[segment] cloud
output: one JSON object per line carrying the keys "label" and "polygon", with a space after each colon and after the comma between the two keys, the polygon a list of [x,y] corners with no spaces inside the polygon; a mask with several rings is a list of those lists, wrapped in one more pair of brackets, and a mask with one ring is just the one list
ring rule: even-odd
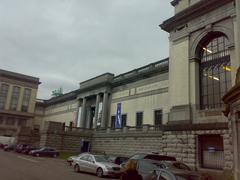
{"label": "cloud", "polygon": [[0,56],[1,68],[26,74],[39,77],[42,83],[40,86],[38,96],[40,98],[50,98],[51,91],[61,86],[66,93],[79,87],[78,83],[103,73],[108,72],[116,74],[122,73],[164,58],[168,56],[168,34],[161,30],[158,26],[162,21],[173,15],[173,8],[168,1],[150,0],[152,1],[138,0],[42,0],[27,0],[23,1],[13,0],[10,1],[0,0]]}

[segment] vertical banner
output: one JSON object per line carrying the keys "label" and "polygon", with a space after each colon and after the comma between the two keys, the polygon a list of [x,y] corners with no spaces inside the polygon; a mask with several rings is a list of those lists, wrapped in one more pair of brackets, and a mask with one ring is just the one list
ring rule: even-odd
{"label": "vertical banner", "polygon": [[117,108],[116,119],[115,128],[121,128],[121,103],[119,103],[117,104]]}

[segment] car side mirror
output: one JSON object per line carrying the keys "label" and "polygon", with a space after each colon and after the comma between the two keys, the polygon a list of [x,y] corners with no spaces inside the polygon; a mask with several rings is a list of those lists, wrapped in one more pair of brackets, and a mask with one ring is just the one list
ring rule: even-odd
{"label": "car side mirror", "polygon": [[95,161],[90,161],[94,164],[95,164]]}

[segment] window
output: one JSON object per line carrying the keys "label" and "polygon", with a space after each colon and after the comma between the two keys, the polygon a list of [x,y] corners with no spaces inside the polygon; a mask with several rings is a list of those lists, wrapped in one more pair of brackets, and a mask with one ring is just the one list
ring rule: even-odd
{"label": "window", "polygon": [[0,124],[3,124],[3,116],[0,116]]}
{"label": "window", "polygon": [[0,94],[0,109],[4,109],[5,107],[5,105],[7,97],[9,86],[8,84],[3,84],[1,85]]}
{"label": "window", "polygon": [[28,88],[24,89],[24,93],[23,97],[22,108],[20,109],[24,112],[27,112],[28,110],[29,103],[30,101],[31,93],[31,89],[26,89]]}
{"label": "window", "polygon": [[15,125],[15,118],[13,117],[8,117],[6,120],[6,125]]}
{"label": "window", "polygon": [[201,167],[205,168],[214,169],[223,169],[224,165],[224,154],[223,143],[223,139],[221,135],[203,135],[199,136],[199,156]]}
{"label": "window", "polygon": [[26,124],[27,120],[25,119],[18,119],[18,126],[22,126],[20,127],[26,126]]}
{"label": "window", "polygon": [[117,116],[111,116],[111,128],[114,129],[115,129],[116,117]]}
{"label": "window", "polygon": [[154,124],[155,126],[159,126],[162,125],[162,110],[155,110],[154,113]]}
{"label": "window", "polygon": [[12,92],[11,102],[10,106],[10,110],[16,111],[17,109],[18,102],[20,93],[20,87],[14,86]]}
{"label": "window", "polygon": [[89,155],[85,155],[79,158],[82,160],[87,161],[88,161],[88,160],[90,156]]}
{"label": "window", "polygon": [[143,121],[143,112],[137,112],[136,115],[136,126],[138,127],[142,127]]}
{"label": "window", "polygon": [[121,127],[126,127],[127,125],[127,115],[125,114],[124,113],[121,117]]}
{"label": "window", "polygon": [[199,48],[201,48],[200,73],[200,105],[201,109],[211,109],[224,107],[221,98],[230,88],[231,86],[231,70],[229,51],[228,52],[227,41],[228,41],[226,37],[222,35],[211,38],[206,44]]}

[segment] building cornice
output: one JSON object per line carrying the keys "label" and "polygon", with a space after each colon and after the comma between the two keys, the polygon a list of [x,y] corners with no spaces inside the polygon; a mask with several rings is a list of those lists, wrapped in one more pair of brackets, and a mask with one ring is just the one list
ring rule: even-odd
{"label": "building cornice", "polygon": [[55,105],[53,104],[61,103],[67,101],[76,99],[77,95],[77,91],[79,90],[76,90],[72,91],[68,93],[55,97],[52,98],[48,100],[44,100],[43,102],[44,103],[40,105],[46,106]]}
{"label": "building cornice", "polygon": [[169,58],[167,58],[162,60],[161,60],[139,68],[119,75],[114,77],[114,79],[112,83],[113,87],[119,86],[125,84],[135,82],[141,79],[145,79],[153,76],[160,73],[164,73],[168,72],[169,68]]}
{"label": "building cornice", "polygon": [[37,84],[40,84],[39,79],[39,78],[34,77],[25,75],[23,74],[18,73],[4,70],[0,69],[0,77],[5,77],[11,79],[13,79],[17,80],[31,83],[39,85]]}
{"label": "building cornice", "polygon": [[[222,1],[216,0],[201,0],[201,1],[193,5],[178,13],[174,16],[165,21],[160,25],[161,29],[165,30],[165,31],[169,32],[180,25],[181,25],[188,22],[193,19],[209,12],[221,6],[230,2],[233,2],[233,0],[220,0]],[[180,2],[176,0],[176,2],[174,3]]]}
{"label": "building cornice", "polygon": [[80,94],[84,94],[84,93],[96,90],[103,88],[110,89],[113,87],[119,86],[123,84],[134,82],[139,80],[142,79],[148,78],[160,73],[164,73],[168,72],[169,67],[169,58],[165,58],[165,59],[155,62],[139,68],[133,70],[119,75],[114,77],[114,74],[108,73],[103,74],[101,75],[82,82],[80,84],[80,88],[78,89],[62,95],[60,96],[54,97],[48,100],[42,100],[37,102],[37,105],[43,106],[45,107],[56,104],[71,100],[77,99]]}
{"label": "building cornice", "polygon": [[26,118],[33,118],[34,116],[34,114],[32,113],[17,111],[4,110],[0,110],[0,114],[6,114],[12,116],[20,116]]}

